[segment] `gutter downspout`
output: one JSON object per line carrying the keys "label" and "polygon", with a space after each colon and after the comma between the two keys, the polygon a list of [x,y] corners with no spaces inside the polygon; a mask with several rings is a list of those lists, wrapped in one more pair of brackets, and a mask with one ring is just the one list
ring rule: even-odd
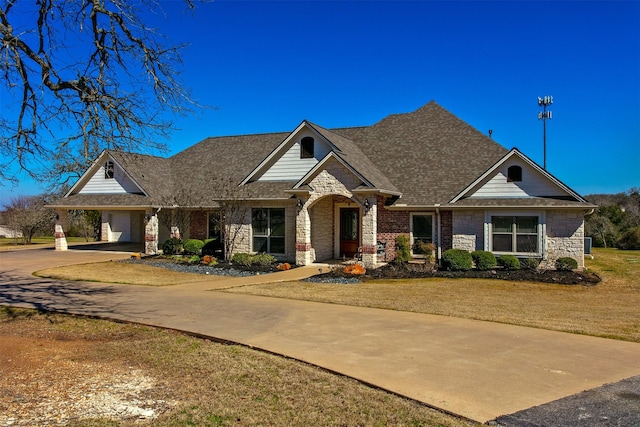
{"label": "gutter downspout", "polygon": [[437,257],[438,264],[440,264],[441,256],[441,241],[442,243],[441,235],[442,233],[441,220],[440,209],[439,211],[440,204],[435,205],[436,209],[437,229],[437,253],[436,257]]}

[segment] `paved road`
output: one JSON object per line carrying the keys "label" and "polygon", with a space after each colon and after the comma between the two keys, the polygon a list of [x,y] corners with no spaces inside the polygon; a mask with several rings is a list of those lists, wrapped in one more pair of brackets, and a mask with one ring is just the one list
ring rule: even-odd
{"label": "paved road", "polygon": [[197,284],[158,288],[106,284],[67,282],[35,278],[30,273],[35,270],[56,265],[124,258],[129,254],[82,251],[57,252],[50,250],[0,252],[0,304],[98,316],[177,329],[259,348],[298,359],[335,371],[470,419],[485,422],[640,374],[640,344],[485,322],[438,316],[234,294],[205,290],[216,287],[204,281]]}

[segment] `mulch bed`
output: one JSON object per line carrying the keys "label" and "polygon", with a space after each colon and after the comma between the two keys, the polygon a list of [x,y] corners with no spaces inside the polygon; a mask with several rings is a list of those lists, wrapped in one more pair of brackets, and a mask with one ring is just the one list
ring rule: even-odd
{"label": "mulch bed", "polygon": [[[549,270],[508,270],[498,269],[487,271],[472,270],[468,271],[458,271],[434,270],[431,265],[423,264],[395,264],[391,263],[374,270],[368,270],[365,275],[361,276],[361,280],[380,279],[429,278],[473,278],[496,279],[516,281],[526,281],[559,284],[575,285],[579,284],[589,286],[598,284],[602,279],[596,274],[591,272]],[[336,270],[327,274],[339,277],[347,276],[340,270]]]}

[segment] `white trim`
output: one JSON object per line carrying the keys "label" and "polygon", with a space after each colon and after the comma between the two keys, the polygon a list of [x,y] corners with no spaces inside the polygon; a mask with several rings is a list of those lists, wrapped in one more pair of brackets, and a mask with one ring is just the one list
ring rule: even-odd
{"label": "white trim", "polygon": [[322,169],[325,165],[331,158],[335,159],[355,176],[363,182],[370,187],[374,186],[368,181],[350,165],[340,157],[334,152],[330,152],[321,160],[291,188],[293,189],[297,189],[301,186],[307,184],[307,180],[310,181],[313,176]]}
{"label": "white trim", "polygon": [[546,178],[552,182],[578,201],[580,202],[587,203],[583,198],[544,169],[538,165],[522,153],[517,148],[513,148],[499,160],[496,163],[448,202],[451,204],[456,202],[466,195],[475,187],[490,176],[510,158],[516,156]]}
{"label": "white trim", "polygon": [[435,212],[411,212],[410,215],[410,248],[412,256],[417,257],[423,257],[423,254],[414,254],[413,251],[414,240],[413,227],[413,220],[414,216],[431,216],[432,228],[431,232],[432,234],[431,239],[431,243],[435,246],[436,227],[435,226]]}
{"label": "white trim", "polygon": [[[542,210],[522,210],[504,209],[502,210],[485,210],[484,221],[484,250],[499,255],[506,254],[524,257],[546,257],[546,211]],[[504,252],[492,250],[492,216],[526,216],[538,218],[537,235],[538,252]]]}

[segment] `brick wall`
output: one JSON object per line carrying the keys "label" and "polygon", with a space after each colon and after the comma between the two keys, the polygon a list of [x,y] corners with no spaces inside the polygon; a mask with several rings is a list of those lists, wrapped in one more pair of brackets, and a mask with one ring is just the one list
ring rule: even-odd
{"label": "brick wall", "polygon": [[451,211],[441,211],[440,214],[441,220],[442,234],[442,238],[441,243],[443,252],[449,249],[453,248],[453,216]]}
{"label": "brick wall", "polygon": [[190,221],[189,234],[190,238],[195,239],[205,240],[208,236],[207,237],[208,229],[208,211],[192,211],[190,217]]}
{"label": "brick wall", "polygon": [[[384,207],[384,199],[378,196],[377,205],[378,209],[377,214],[377,242],[386,242],[386,248],[385,255],[386,261],[392,261],[395,257],[395,238],[402,234],[409,236],[410,226],[410,214],[406,211],[395,211],[389,210]],[[379,261],[384,261],[383,257],[379,257]]]}

